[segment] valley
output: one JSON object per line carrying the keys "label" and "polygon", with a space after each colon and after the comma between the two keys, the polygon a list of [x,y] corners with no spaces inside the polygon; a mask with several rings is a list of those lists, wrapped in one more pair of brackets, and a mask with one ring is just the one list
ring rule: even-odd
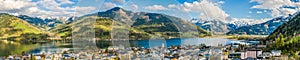
{"label": "valley", "polygon": [[[265,45],[271,48],[263,48],[264,51],[278,50],[282,50],[284,55],[296,53],[292,56],[294,56],[299,53],[299,49],[291,47],[300,47],[297,45],[299,42],[299,26],[297,26],[299,21],[299,14],[290,15],[288,16],[275,18],[267,21],[255,24],[245,23],[238,24],[236,23],[230,23],[217,20],[209,20],[193,19],[192,21],[188,21],[180,18],[164,14],[155,13],[139,12],[134,12],[120,8],[121,7],[116,7],[109,10],[85,15],[78,17],[71,17],[67,19],[63,19],[64,21],[55,18],[51,19],[43,19],[35,17],[30,17],[25,15],[17,16],[10,15],[4,13],[0,14],[0,19],[1,27],[0,31],[1,41],[9,41],[9,43],[0,43],[0,44],[5,45],[17,46],[13,49],[0,48],[1,52],[10,50],[17,51],[14,53],[6,53],[1,56],[13,54],[21,54],[21,52],[31,53],[30,51],[38,52],[40,53],[44,48],[37,45],[43,45],[53,47],[64,48],[68,49],[72,45],[61,46],[57,46],[53,43],[58,43],[65,42],[62,44],[71,44],[77,36],[84,35],[89,35],[88,31],[89,32],[95,32],[91,34],[94,36],[95,41],[101,41],[96,46],[103,48],[107,48],[113,44],[113,41],[124,40],[130,42],[129,46],[134,47],[145,47],[149,48],[152,43],[156,46],[160,46],[162,42],[163,43],[168,42],[167,47],[171,47],[175,45],[181,45],[183,42],[187,47],[191,44],[200,45],[198,42],[202,42],[202,39],[206,43],[214,44],[214,46],[222,45],[231,45],[223,42],[225,41],[245,43],[249,44],[249,41],[253,42],[259,42],[259,44]],[[210,38],[215,38],[218,40],[222,40],[223,43],[212,43],[216,40]],[[21,48],[22,45],[27,46],[35,46],[31,48]],[[251,48],[252,44],[248,46],[243,48]],[[173,41],[179,41],[182,43],[177,43]],[[53,49],[51,48],[45,48],[46,49]],[[152,40],[157,42],[151,42]],[[197,42],[191,42],[193,41],[199,41]],[[148,45],[143,43],[149,43]],[[55,50],[57,48],[52,48]],[[206,41],[211,40],[213,41]]]}

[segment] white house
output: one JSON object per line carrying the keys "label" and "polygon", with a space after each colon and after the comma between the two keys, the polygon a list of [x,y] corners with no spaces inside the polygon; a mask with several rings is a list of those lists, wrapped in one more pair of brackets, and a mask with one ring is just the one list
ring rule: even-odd
{"label": "white house", "polygon": [[272,55],[276,57],[277,57],[281,56],[281,50],[271,50]]}

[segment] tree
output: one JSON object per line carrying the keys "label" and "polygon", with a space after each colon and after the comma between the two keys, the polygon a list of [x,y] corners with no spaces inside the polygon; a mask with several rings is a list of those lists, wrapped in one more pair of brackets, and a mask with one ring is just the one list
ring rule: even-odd
{"label": "tree", "polygon": [[275,44],[276,48],[279,48],[284,46],[285,45],[284,38],[282,34],[280,34],[279,37],[278,36],[275,40]]}
{"label": "tree", "polygon": [[279,40],[280,46],[284,46],[285,45],[284,42],[285,44],[284,40],[285,42],[284,38],[285,39],[283,35],[281,33],[280,36],[280,42]]}

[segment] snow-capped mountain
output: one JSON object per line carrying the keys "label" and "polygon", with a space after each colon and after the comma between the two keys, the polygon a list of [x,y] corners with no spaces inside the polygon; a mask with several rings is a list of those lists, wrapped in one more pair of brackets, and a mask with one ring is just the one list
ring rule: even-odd
{"label": "snow-capped mountain", "polygon": [[230,20],[232,21],[227,24],[232,24],[237,26],[238,27],[246,26],[258,24],[268,21],[269,19],[258,20],[250,19],[239,19],[233,18]]}
{"label": "snow-capped mountain", "polygon": [[197,19],[193,19],[189,21],[204,29],[211,32],[211,33],[216,34],[223,34],[227,32],[229,32],[232,27],[227,25],[227,23],[225,23],[219,20],[207,20]]}
{"label": "snow-capped mountain", "polygon": [[277,27],[284,23],[288,21],[298,13],[297,13],[286,16],[283,16],[272,19],[255,20],[245,19],[239,19],[231,18],[229,22],[227,22],[220,20],[211,20],[195,19],[191,19],[190,22],[194,23],[198,26],[215,34],[225,34],[223,33],[232,34],[250,34],[261,35],[265,35],[269,34],[274,31]]}
{"label": "snow-capped mountain", "polygon": [[46,29],[50,29],[60,24],[63,24],[72,22],[74,19],[73,17],[48,17],[44,18],[40,17],[32,17],[25,15],[21,15],[17,16],[17,17],[26,21],[33,25],[37,26],[38,27]]}
{"label": "snow-capped mountain", "polygon": [[226,34],[241,34],[256,35],[267,35],[271,33],[276,29],[277,29],[277,27],[286,22],[290,20],[296,15],[299,13],[294,13],[296,14],[292,14],[287,16],[281,16],[270,20],[263,23],[253,25],[243,26],[229,32]]}
{"label": "snow-capped mountain", "polygon": [[242,20],[234,19],[230,19],[230,22],[225,22],[221,20],[210,20],[196,19],[194,18],[189,21],[193,23],[194,23],[198,26],[199,26],[204,29],[209,31],[215,34],[223,34],[235,29],[243,26],[247,26],[261,23],[263,21],[257,20],[248,20],[244,19]]}

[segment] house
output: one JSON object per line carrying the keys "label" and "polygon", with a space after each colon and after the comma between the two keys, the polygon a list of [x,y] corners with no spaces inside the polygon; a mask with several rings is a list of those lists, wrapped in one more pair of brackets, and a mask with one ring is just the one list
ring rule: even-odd
{"label": "house", "polygon": [[268,47],[265,45],[257,45],[256,48],[261,49]]}
{"label": "house", "polygon": [[241,56],[241,52],[232,52],[234,53],[230,53],[228,56],[228,58],[232,58],[232,59],[236,58],[240,58]]}
{"label": "house", "polygon": [[239,58],[244,59],[245,59],[249,56],[247,56],[247,52],[246,51],[242,51],[241,53],[241,57]]}
{"label": "house", "polygon": [[281,56],[281,50],[271,50],[272,55],[276,57],[277,57]]}
{"label": "house", "polygon": [[270,59],[271,55],[271,53],[267,52],[265,53],[264,53],[260,55],[257,56],[257,59]]}
{"label": "house", "polygon": [[247,56],[247,57],[252,58],[257,58],[257,56],[262,54],[262,50],[258,49],[251,49],[246,52]]}

